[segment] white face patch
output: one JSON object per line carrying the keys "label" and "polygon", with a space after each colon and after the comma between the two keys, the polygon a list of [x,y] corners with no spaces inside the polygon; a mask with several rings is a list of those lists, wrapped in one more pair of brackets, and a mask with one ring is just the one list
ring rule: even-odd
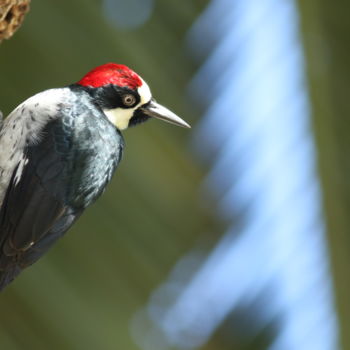
{"label": "white face patch", "polygon": [[147,83],[141,78],[143,84],[137,90],[139,94],[140,98],[140,103],[132,108],[119,108],[107,110],[103,110],[104,113],[110,121],[112,123],[120,130],[124,130],[128,127],[130,119],[133,117],[134,111],[142,105],[147,103],[151,100],[152,96],[150,89]]}
{"label": "white face patch", "polygon": [[150,89],[147,83],[141,78],[142,82],[142,83],[141,87],[138,88],[138,92],[140,96],[141,99],[140,104],[142,105],[149,102],[151,100],[152,96]]}

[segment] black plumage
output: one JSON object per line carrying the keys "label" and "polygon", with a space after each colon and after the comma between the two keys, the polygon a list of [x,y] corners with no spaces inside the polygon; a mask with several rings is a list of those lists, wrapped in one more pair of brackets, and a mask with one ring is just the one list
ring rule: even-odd
{"label": "black plumage", "polygon": [[[16,166],[8,186],[0,211],[0,289],[7,285],[22,269],[38,260],[57,239],[62,236],[81,214],[85,208],[98,198],[110,180],[121,158],[124,143],[121,133],[108,120],[99,108],[92,108],[87,98],[80,97],[80,101],[86,101],[80,105],[62,103],[54,120],[50,121],[41,131],[41,141],[25,146],[23,153],[23,168]],[[33,112],[28,110],[29,115]]]}
{"label": "black plumage", "polygon": [[77,83],[64,88],[47,90],[28,99],[19,106],[3,121],[0,115],[0,290],[10,282],[26,267],[32,264],[42,256],[56,240],[65,233],[89,205],[100,196],[109,182],[122,157],[124,141],[120,131],[143,122],[151,118],[158,118],[183,127],[190,127],[187,123],[153,99],[148,85],[131,69],[123,65],[108,63],[92,70]]}

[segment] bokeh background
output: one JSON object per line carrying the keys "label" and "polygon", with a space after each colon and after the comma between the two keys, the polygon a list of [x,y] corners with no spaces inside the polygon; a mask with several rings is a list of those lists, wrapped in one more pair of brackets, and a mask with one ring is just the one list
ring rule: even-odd
{"label": "bokeh background", "polygon": [[149,83],[156,98],[193,125],[189,132],[155,120],[125,132],[126,152],[114,179],[101,199],[87,211],[74,227],[48,254],[5,289],[0,298],[0,350],[55,349],[77,350],[94,349],[150,350],[191,349],[216,350],[350,350],[350,222],[349,101],[350,22],[348,16],[349,5],[346,1],[240,0],[177,1],[173,0],[34,0],[23,25],[14,37],[0,45],[0,108],[6,115],[23,100],[37,92],[52,87],[64,86],[76,81],[92,67],[111,61],[129,65]]}

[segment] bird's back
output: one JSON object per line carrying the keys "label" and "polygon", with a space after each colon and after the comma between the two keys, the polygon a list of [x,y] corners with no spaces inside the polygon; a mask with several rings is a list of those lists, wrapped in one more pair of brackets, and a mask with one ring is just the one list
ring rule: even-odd
{"label": "bird's back", "polygon": [[100,111],[90,103],[87,97],[79,96],[80,104],[75,104],[76,95],[65,89],[56,89],[45,92],[50,102],[48,109],[47,105],[38,106],[38,100],[43,101],[42,95],[39,99],[33,97],[22,104],[6,119],[0,134],[0,289],[6,285],[24,268],[39,259],[56,240],[65,233],[86,207],[92,203],[104,190],[121,158],[123,143],[122,136]]}

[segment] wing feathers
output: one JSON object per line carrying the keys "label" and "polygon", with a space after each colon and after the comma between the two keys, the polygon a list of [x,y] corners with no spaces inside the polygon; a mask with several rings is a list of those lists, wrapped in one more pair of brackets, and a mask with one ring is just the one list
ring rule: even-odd
{"label": "wing feathers", "polygon": [[64,173],[65,163],[55,151],[52,139],[47,135],[40,145],[27,149],[19,165],[15,168],[0,210],[0,289],[10,282],[22,269],[38,260],[54,242],[66,232],[78,215],[78,210],[71,209],[64,201],[65,177]]}

